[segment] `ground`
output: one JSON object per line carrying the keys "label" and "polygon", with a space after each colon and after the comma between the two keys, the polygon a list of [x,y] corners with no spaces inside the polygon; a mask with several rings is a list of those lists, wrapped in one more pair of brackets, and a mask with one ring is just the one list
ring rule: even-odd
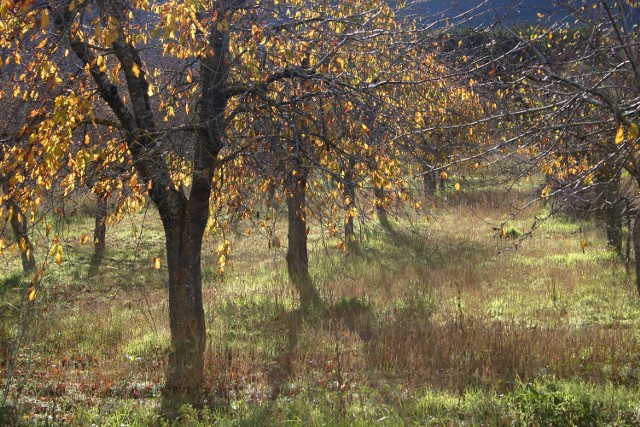
{"label": "ground", "polygon": [[[533,425],[636,425],[640,423],[640,309],[631,271],[607,246],[601,227],[592,221],[576,221],[558,217],[547,220],[529,236],[527,232],[535,219],[545,217],[548,207],[536,202],[507,224],[523,234],[502,236],[494,228],[510,217],[514,206],[524,205],[532,192],[489,189],[449,194],[446,205],[441,198],[429,210],[396,217],[390,231],[371,223],[360,231],[361,251],[348,256],[336,248],[337,239],[322,237],[317,223],[311,222],[311,273],[324,299],[323,306],[303,316],[297,309],[296,298],[287,281],[284,259],[285,223],[277,222],[282,248],[269,248],[267,234],[242,221],[224,235],[232,242],[231,263],[221,276],[214,252],[223,238],[211,235],[204,250],[204,295],[208,332],[206,401],[197,407],[184,406],[179,425],[270,425],[278,423],[297,425]],[[44,226],[36,234],[37,248],[49,248],[57,231],[65,252],[62,264],[51,263],[37,290],[35,302],[27,303],[29,279],[21,277],[17,253],[3,252],[0,288],[0,338],[7,349],[25,331],[14,358],[14,370],[1,369],[3,390],[10,379],[8,400],[0,413],[0,420],[16,417],[21,424],[122,425],[162,424],[158,410],[169,344],[164,246],[158,216],[151,208],[127,215],[123,221],[107,228],[107,254],[96,268],[90,243],[82,244],[82,234],[91,235],[93,218],[81,212],[70,218],[49,217],[55,222],[47,238]],[[39,263],[47,256],[47,249],[36,249]],[[155,268],[153,258],[161,258],[160,270]],[[21,302],[28,308],[17,314]]]}

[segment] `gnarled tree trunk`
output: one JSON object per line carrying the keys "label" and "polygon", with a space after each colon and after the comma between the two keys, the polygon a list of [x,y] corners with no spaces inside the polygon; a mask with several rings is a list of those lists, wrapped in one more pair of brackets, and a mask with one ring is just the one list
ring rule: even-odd
{"label": "gnarled tree trunk", "polygon": [[299,295],[301,307],[307,307],[320,303],[319,293],[313,285],[309,272],[308,261],[306,209],[306,193],[307,171],[295,170],[287,176],[287,188],[286,195],[288,211],[288,246],[286,258],[289,278]]}

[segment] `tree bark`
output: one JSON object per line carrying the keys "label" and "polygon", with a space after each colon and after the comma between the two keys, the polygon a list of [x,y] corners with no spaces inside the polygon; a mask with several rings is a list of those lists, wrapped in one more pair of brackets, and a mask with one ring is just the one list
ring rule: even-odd
{"label": "tree bark", "polygon": [[9,208],[13,210],[13,213],[10,221],[15,240],[18,244],[20,248],[22,265],[24,274],[32,274],[36,269],[36,263],[32,245],[28,235],[28,224],[25,216],[18,204],[10,200],[9,204]]}
{"label": "tree bark", "polygon": [[170,354],[165,389],[170,395],[187,397],[197,395],[201,389],[204,378],[204,354],[206,339],[206,329],[202,297],[201,252],[202,238],[206,224],[208,212],[203,214],[196,211],[189,211],[186,202],[182,204],[169,214],[163,212],[162,217],[166,238],[166,248],[169,279],[169,312],[172,350]]}
{"label": "tree bark", "polygon": [[288,246],[286,258],[289,278],[299,295],[300,303],[303,308],[319,304],[320,298],[318,291],[313,285],[309,272],[308,263],[306,208],[306,189],[307,173],[299,170],[295,170],[287,176],[287,188],[286,195],[288,211]]}
{"label": "tree bark", "polygon": [[99,194],[97,197],[96,211],[95,216],[94,239],[94,253],[99,256],[103,255],[106,248],[106,221],[108,210],[107,196]]}

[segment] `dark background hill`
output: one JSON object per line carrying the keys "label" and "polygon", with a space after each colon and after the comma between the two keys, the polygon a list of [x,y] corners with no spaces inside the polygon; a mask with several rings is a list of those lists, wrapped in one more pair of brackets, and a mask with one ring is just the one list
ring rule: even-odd
{"label": "dark background hill", "polygon": [[449,20],[471,26],[487,26],[497,21],[510,25],[525,25],[538,23],[541,18],[555,21],[568,19],[570,14],[567,8],[552,0],[489,0],[485,2],[481,0],[451,0],[447,1],[433,0],[409,0],[405,13],[416,16],[424,22],[434,22],[440,20]]}

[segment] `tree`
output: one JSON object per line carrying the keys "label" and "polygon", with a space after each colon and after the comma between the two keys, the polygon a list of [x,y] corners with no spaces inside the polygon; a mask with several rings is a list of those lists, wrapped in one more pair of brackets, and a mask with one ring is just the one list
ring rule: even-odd
{"label": "tree", "polygon": [[[16,173],[15,169],[0,170],[0,189],[2,193],[0,197],[0,211],[5,210],[8,222],[11,228],[14,239],[14,247],[17,246],[20,252],[23,271],[25,275],[34,273],[36,269],[36,264],[33,245],[29,236],[29,225],[27,214],[21,203],[20,193],[24,190],[16,176],[21,176],[20,172]],[[5,113],[5,119],[0,127],[0,153],[4,159],[12,155],[12,148],[21,151],[18,147],[28,146],[20,129],[30,121],[26,116],[29,105],[24,106],[14,100],[8,100],[4,104],[2,109]],[[0,95],[6,93],[14,83],[9,77],[9,73],[0,73],[4,85],[0,90]],[[3,250],[7,244],[4,240],[1,245]]]}
{"label": "tree", "polygon": [[[21,62],[25,41],[40,47],[38,55],[28,61],[29,72],[18,77],[30,84],[28,91],[17,94],[26,100],[46,97],[40,82],[57,89],[65,78],[74,81],[73,91],[62,91],[54,97],[55,109],[44,111],[45,118],[30,137],[46,159],[34,172],[46,186],[68,163],[75,167],[69,176],[81,179],[98,152],[99,140],[75,140],[74,131],[81,124],[92,124],[99,135],[101,126],[121,133],[121,141],[112,141],[113,152],[101,159],[108,167],[129,158],[137,174],[129,178],[129,185],[139,194],[146,193],[157,208],[164,227],[169,278],[169,300],[171,351],[166,379],[166,395],[192,397],[199,392],[203,382],[206,333],[202,297],[201,250],[213,200],[231,200],[236,196],[223,189],[222,164],[232,161],[250,145],[242,143],[249,135],[243,121],[258,106],[272,107],[279,82],[301,80],[316,82],[319,88],[336,87],[355,90],[368,85],[365,81],[356,84],[345,71],[345,52],[363,47],[383,46],[389,37],[393,14],[387,6],[374,0],[350,3],[315,2],[311,4],[298,1],[257,3],[241,0],[221,2],[169,1],[161,4],[120,0],[110,2],[61,0],[50,4],[27,2],[4,2],[1,7],[3,32],[0,47],[9,47],[14,53],[7,61]],[[102,185],[101,196],[122,187],[127,171],[119,171],[116,185]],[[303,190],[302,174],[289,182],[289,186]],[[69,188],[74,185],[70,178],[62,183]],[[379,52],[365,52],[362,56],[373,57]],[[3,170],[12,166],[10,162],[3,163]],[[93,107],[100,102],[103,110]]]}
{"label": "tree", "polygon": [[[566,22],[566,14],[558,21],[549,20],[529,31],[505,29],[518,42],[511,53],[519,56],[526,55],[528,59],[519,65],[510,82],[503,82],[505,88],[520,93],[529,100],[527,107],[510,113],[512,118],[518,118],[521,131],[518,149],[529,153],[535,164],[548,176],[553,178],[541,192],[544,199],[555,195],[582,192],[594,187],[603,194],[600,204],[604,204],[608,239],[613,248],[619,252],[621,245],[621,199],[618,182],[623,171],[639,184],[640,178],[638,143],[638,98],[640,94],[640,62],[637,51],[638,33],[635,29],[639,14],[638,3],[598,0],[581,5],[568,1],[559,2],[571,16],[571,22]],[[636,268],[640,293],[640,256],[636,254]]]}

